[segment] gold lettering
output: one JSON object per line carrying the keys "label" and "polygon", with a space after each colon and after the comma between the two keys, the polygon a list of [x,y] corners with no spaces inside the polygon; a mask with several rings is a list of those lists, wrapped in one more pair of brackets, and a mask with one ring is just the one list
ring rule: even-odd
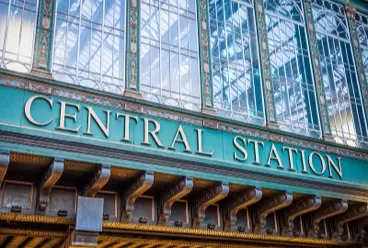
{"label": "gold lettering", "polygon": [[29,98],[25,105],[25,109],[24,109],[26,117],[28,120],[30,122],[35,125],[40,126],[45,126],[52,122],[52,118],[48,121],[43,123],[39,122],[38,122],[32,117],[31,110],[32,105],[35,100],[39,98],[39,99],[43,99],[47,101],[50,107],[51,110],[53,106],[53,100],[41,95],[37,95],[35,96],[31,96],[33,97]]}
{"label": "gold lettering", "polygon": [[87,106],[88,113],[87,126],[87,130],[85,134],[87,134],[92,135],[91,128],[91,117],[93,118],[99,127],[103,132],[106,137],[110,136],[109,135],[109,126],[110,115],[111,111],[107,110],[103,110],[106,114],[106,126],[104,125],[98,116],[95,112],[92,107]]}
{"label": "gold lettering", "polygon": [[254,148],[255,160],[253,163],[254,164],[261,164],[260,159],[259,150],[259,146],[260,144],[263,148],[264,146],[264,142],[259,141],[255,140],[248,139],[248,143],[252,143],[254,144]]}
{"label": "gold lettering", "polygon": [[[238,150],[242,153],[243,157],[238,157],[237,153],[235,151],[234,154],[234,159],[240,161],[245,161],[247,159],[248,155],[248,154],[245,148],[243,147],[246,145],[246,141],[244,137],[239,136],[235,136],[233,140],[233,143]],[[244,146],[242,146],[238,143],[238,139],[239,139],[243,142]]]}
{"label": "gold lettering", "polygon": [[336,157],[338,162],[338,165],[335,164],[335,163],[329,155],[326,155],[328,163],[329,173],[329,177],[333,178],[331,167],[332,166],[336,173],[339,175],[340,179],[344,179],[343,178],[341,163],[341,157]]}
{"label": "gold lettering", "polygon": [[203,151],[202,136],[203,130],[201,129],[195,129],[197,133],[197,145],[198,147],[197,154],[209,156],[212,156],[214,151],[213,149],[209,152],[205,152]]}
{"label": "gold lettering", "polygon": [[287,150],[288,154],[289,162],[289,170],[295,171],[295,169],[293,157],[293,153],[296,153],[297,155],[298,150],[294,148],[288,147],[283,147],[283,151]]}
{"label": "gold lettering", "polygon": [[268,158],[268,163],[267,161],[266,166],[271,166],[271,163],[270,165],[271,160],[276,160],[278,164],[277,168],[282,168],[282,169],[284,168],[282,164],[282,162],[276,148],[274,144],[272,144]]}
{"label": "gold lettering", "polygon": [[[191,152],[191,150],[188,142],[184,131],[181,125],[179,125],[179,126],[176,133],[175,137],[170,146],[169,149],[171,149],[175,150],[175,146],[174,146],[176,142],[178,142],[183,143],[185,147],[184,151],[187,152]],[[180,138],[177,137],[180,135]]]}
{"label": "gold lettering", "polygon": [[118,112],[116,115],[116,119],[117,119],[122,116],[124,117],[124,136],[122,140],[125,141],[130,142],[130,119],[132,118],[137,124],[138,122],[138,117],[126,114],[120,113]]}
{"label": "gold lettering", "polygon": [[302,173],[308,173],[306,163],[305,154],[305,150],[300,150],[302,161],[302,166],[303,170],[302,168]]}
{"label": "gold lettering", "polygon": [[[144,118],[144,141],[141,143],[147,145],[151,145],[149,141],[149,134],[153,138],[158,147],[164,147],[158,138],[156,134],[160,131],[160,124],[156,121],[152,119],[150,119]],[[152,130],[149,130],[149,124],[150,122],[154,124],[155,128],[152,132]]]}
{"label": "gold lettering", "polygon": [[76,104],[71,103],[62,101],[59,101],[60,105],[60,118],[59,125],[58,129],[75,132],[78,132],[81,126],[80,124],[77,128],[69,128],[65,127],[65,119],[68,118],[72,119],[75,123],[77,118],[77,113],[71,114],[67,114],[66,111],[66,107],[69,106],[75,107],[77,110],[78,113],[80,109],[80,106]]}
{"label": "gold lettering", "polygon": [[[309,165],[313,172],[317,175],[323,175],[326,170],[326,165],[324,160],[322,156],[322,155],[317,152],[312,152],[311,154],[310,152],[308,163],[309,161]],[[321,162],[322,168],[321,172],[317,172],[314,165],[313,161],[313,157],[314,155],[318,155],[317,156]]]}

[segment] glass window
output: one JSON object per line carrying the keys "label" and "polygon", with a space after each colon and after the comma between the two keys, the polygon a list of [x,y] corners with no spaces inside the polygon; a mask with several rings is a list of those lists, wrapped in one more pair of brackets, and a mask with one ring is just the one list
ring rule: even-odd
{"label": "glass window", "polygon": [[336,142],[354,146],[359,146],[368,141],[367,136],[367,127],[359,84],[357,76],[353,52],[350,40],[348,24],[345,14],[344,6],[330,1],[322,0],[313,0],[312,3],[317,37],[319,56],[321,63],[321,67],[328,107],[329,117],[332,131]]}
{"label": "glass window", "polygon": [[357,11],[356,20],[356,25],[358,38],[360,45],[362,60],[363,67],[365,72],[366,83],[368,83],[368,15],[358,12]]}
{"label": "glass window", "polygon": [[253,1],[223,0],[209,0],[210,36],[210,45],[212,60],[212,69],[213,89],[214,105],[219,115],[230,118],[250,123],[264,124],[264,115],[263,96],[260,75],[260,68],[257,35],[254,6]]}
{"label": "glass window", "polygon": [[141,16],[140,73],[141,91],[145,99],[151,101],[182,108],[193,110],[200,110],[201,105],[200,100],[201,93],[199,79],[198,38],[198,32],[196,16],[196,0],[142,0],[141,9]]}
{"label": "glass window", "polygon": [[0,67],[7,69],[26,73],[30,71],[31,69],[34,48],[33,47],[36,28],[37,8],[37,0],[0,0]]}
{"label": "glass window", "polygon": [[306,33],[303,5],[302,1],[298,0],[265,0],[264,4],[266,15],[266,23],[268,43],[271,67],[271,74],[273,86],[277,121],[282,129],[309,136],[320,137],[321,133],[320,131],[319,118],[316,100],[314,82],[310,60],[310,56]]}
{"label": "glass window", "polygon": [[124,40],[125,32],[125,1],[119,0],[58,0],[54,42],[54,46],[52,70],[54,77],[59,80],[104,91],[123,94],[124,86],[124,74],[125,44]]}

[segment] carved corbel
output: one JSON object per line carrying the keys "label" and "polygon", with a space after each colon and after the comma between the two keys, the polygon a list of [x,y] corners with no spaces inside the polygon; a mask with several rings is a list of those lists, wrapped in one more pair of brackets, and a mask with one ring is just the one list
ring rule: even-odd
{"label": "carved corbel", "polygon": [[282,235],[285,236],[291,237],[295,236],[293,231],[294,227],[294,219],[297,217],[316,210],[321,207],[321,197],[317,196],[311,196],[298,201],[292,204],[287,210],[286,216],[285,220],[286,222],[282,230]]}
{"label": "carved corbel", "polygon": [[62,175],[64,168],[64,160],[55,158],[44,175],[39,186],[38,196],[38,209],[41,211],[45,211],[48,206],[49,201],[50,197],[50,193],[52,188],[60,178]]}
{"label": "carved corbel", "polygon": [[8,151],[0,151],[0,187],[5,177],[8,167],[10,163],[10,152]]}
{"label": "carved corbel", "polygon": [[190,177],[183,177],[177,184],[172,187],[166,192],[163,195],[160,200],[160,214],[158,224],[161,225],[166,225],[170,216],[171,216],[171,207],[174,202],[180,199],[186,195],[192,190],[193,186],[193,179]]}
{"label": "carved corbel", "polygon": [[100,189],[104,187],[107,183],[109,181],[111,172],[110,165],[101,165],[99,170],[98,171],[93,177],[91,181],[87,184],[83,191],[83,195],[85,196],[94,197]]}
{"label": "carved corbel", "polygon": [[[235,225],[237,221],[237,215],[238,211],[242,209],[246,209],[249,206],[259,201],[262,197],[262,189],[256,187],[252,187],[252,188],[248,190],[243,194],[239,196],[238,196],[227,203],[225,209],[225,231],[237,231],[233,228],[236,228]],[[248,229],[244,231],[250,231],[248,226],[247,228]]]}
{"label": "carved corbel", "polygon": [[146,171],[123,193],[122,200],[122,206],[123,204],[121,221],[126,222],[131,222],[131,221],[133,217],[134,209],[134,205],[137,198],[145,192],[153,185],[154,179],[154,173],[150,171]]}
{"label": "carved corbel", "polygon": [[354,242],[357,243],[363,243],[364,238],[366,234],[366,229],[368,226],[368,217],[364,217],[366,218],[359,219],[356,223],[356,231],[354,233]]}
{"label": "carved corbel", "polygon": [[[348,205],[346,200],[333,200],[333,201],[326,203],[328,204],[323,204],[323,206],[318,210],[312,213],[310,217],[308,232],[308,238],[318,238],[319,226],[320,222],[325,219],[344,213],[347,209]],[[324,237],[327,238],[329,237]]]}
{"label": "carved corbel", "polygon": [[364,203],[365,204],[358,204],[349,208],[345,213],[336,217],[335,224],[335,229],[333,234],[332,239],[336,241],[340,241],[342,240],[343,228],[344,224],[348,222],[360,219],[368,216],[368,204]]}
{"label": "carved corbel", "polygon": [[[257,223],[256,223],[254,232],[258,234],[261,234],[263,235],[269,232],[266,230],[267,220],[267,216],[271,213],[279,210],[288,206],[292,203],[293,199],[293,194],[290,192],[284,192],[280,194],[269,199],[265,199],[260,207],[258,211]],[[274,234],[276,230],[271,230],[272,234]]]}
{"label": "carved corbel", "polygon": [[216,185],[203,193],[195,202],[195,209],[193,221],[193,228],[199,228],[201,227],[201,223],[205,220],[205,212],[208,207],[213,204],[224,198],[228,195],[229,191],[229,185],[227,182],[223,182]]}

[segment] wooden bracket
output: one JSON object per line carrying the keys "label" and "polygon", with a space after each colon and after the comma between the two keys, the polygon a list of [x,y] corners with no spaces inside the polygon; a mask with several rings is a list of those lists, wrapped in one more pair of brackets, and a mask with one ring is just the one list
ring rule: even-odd
{"label": "wooden bracket", "polygon": [[207,208],[208,207],[213,204],[224,198],[228,195],[229,191],[229,184],[226,182],[222,182],[202,193],[200,197],[195,200],[195,209],[193,221],[193,228],[199,228],[201,227],[201,223],[205,220],[205,212]]}
{"label": "wooden bracket", "polygon": [[50,193],[52,188],[60,178],[61,177],[64,170],[64,160],[62,159],[55,158],[44,175],[39,186],[38,197],[38,210],[43,211],[45,211],[48,206],[49,201],[50,197]]}
{"label": "wooden bracket", "polygon": [[[237,215],[238,211],[242,209],[246,209],[249,206],[259,201],[262,197],[262,188],[252,187],[253,188],[249,189],[245,192],[239,196],[237,196],[233,199],[230,200],[225,206],[225,228],[224,226],[225,231],[237,231],[234,229],[236,229],[235,225],[237,221]],[[247,230],[245,231],[249,231],[251,230]]]}
{"label": "wooden bracket", "polygon": [[126,222],[131,222],[132,216],[133,218],[134,206],[135,202],[137,198],[145,192],[153,185],[154,179],[154,173],[150,171],[146,171],[141,175],[139,177],[123,194],[122,199],[122,212],[121,221]]}
{"label": "wooden bracket", "polygon": [[358,204],[348,208],[348,210],[344,213],[336,217],[335,222],[335,228],[334,232],[332,236],[332,239],[339,242],[342,241],[343,227],[345,223],[363,218],[368,216],[368,206],[367,202],[362,204]]}
{"label": "wooden bracket", "polygon": [[307,197],[298,201],[294,203],[287,209],[286,213],[284,226],[282,230],[282,235],[284,236],[293,237],[295,236],[293,231],[294,227],[294,219],[299,216],[303,215],[316,210],[321,206],[321,197],[317,196],[310,196],[312,197]]}
{"label": "wooden bracket", "polygon": [[[284,192],[280,194],[268,199],[263,200],[259,210],[258,209],[258,214],[257,223],[256,223],[254,232],[258,234],[262,234],[263,235],[267,233],[266,227],[267,223],[266,219],[268,215],[269,214],[276,211],[286,207],[290,205],[292,203],[293,199],[293,194],[290,192]],[[272,233],[275,234],[275,230],[272,230]]]}
{"label": "wooden bracket", "polygon": [[94,197],[100,189],[102,189],[107,183],[109,181],[111,172],[110,165],[101,165],[100,168],[91,180],[86,186],[83,191],[83,195],[85,196]]}
{"label": "wooden bracket", "polygon": [[358,243],[363,243],[364,238],[366,234],[366,229],[368,226],[368,217],[364,217],[366,218],[359,219],[356,224],[356,230],[354,234],[354,238],[353,242]]}
{"label": "wooden bracket", "polygon": [[171,207],[174,202],[180,199],[186,195],[192,190],[193,186],[193,178],[189,177],[183,177],[177,184],[170,188],[164,193],[159,202],[160,202],[160,212],[158,224],[161,225],[166,225],[170,216],[171,216]]}
{"label": "wooden bracket", "polygon": [[0,150],[0,187],[4,179],[8,168],[10,163],[10,152],[8,151],[4,151]]}
{"label": "wooden bracket", "polygon": [[[311,214],[309,223],[308,234],[308,238],[318,238],[319,228],[319,224],[322,220],[344,213],[348,208],[348,204],[346,200],[334,200],[330,202],[321,205],[323,206],[318,210],[312,213]],[[329,237],[325,237],[326,239]]]}

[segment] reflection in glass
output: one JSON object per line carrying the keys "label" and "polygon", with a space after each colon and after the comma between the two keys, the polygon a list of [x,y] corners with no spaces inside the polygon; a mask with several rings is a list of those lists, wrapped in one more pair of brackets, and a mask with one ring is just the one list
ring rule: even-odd
{"label": "reflection in glass", "polygon": [[301,134],[311,136],[320,137],[321,133],[320,130],[318,112],[316,102],[314,83],[311,66],[309,58],[309,51],[306,34],[304,19],[303,3],[299,0],[265,0],[264,4],[266,12],[266,23],[269,52],[270,56],[271,70],[277,121],[282,129]]}
{"label": "reflection in glass", "polygon": [[313,13],[317,35],[318,49],[321,65],[322,74],[324,82],[326,98],[328,106],[329,118],[332,131],[335,140],[339,143],[355,146],[361,146],[368,141],[367,136],[367,126],[362,103],[362,99],[353,56],[353,52],[348,31],[348,25],[345,13],[344,6],[330,1],[313,0]]}
{"label": "reflection in glass", "polygon": [[140,73],[141,91],[145,99],[177,107],[193,110],[200,110],[200,89],[198,63],[198,48],[197,39],[198,33],[196,17],[196,0],[142,0],[141,9],[141,23],[140,52],[141,58]]}
{"label": "reflection in glass", "polygon": [[0,0],[0,67],[7,69],[26,73],[30,71],[33,57],[33,48],[37,13],[37,0]]}
{"label": "reflection in glass", "polygon": [[125,1],[117,0],[58,0],[54,42],[54,46],[52,72],[54,77],[59,80],[92,88],[119,94],[123,94],[124,84],[124,60],[125,55],[124,51],[125,19]]}
{"label": "reflection in glass", "polygon": [[360,46],[361,54],[362,58],[362,62],[365,74],[366,82],[367,84],[368,82],[368,15],[362,14],[364,13],[357,12],[356,19],[356,25],[358,38]]}
{"label": "reflection in glass", "polygon": [[214,103],[217,112],[222,116],[250,123],[264,124],[264,113],[262,92],[262,88],[260,78],[259,56],[255,21],[254,2],[246,1],[220,0],[209,0],[210,22],[210,44],[212,60],[212,72]]}

